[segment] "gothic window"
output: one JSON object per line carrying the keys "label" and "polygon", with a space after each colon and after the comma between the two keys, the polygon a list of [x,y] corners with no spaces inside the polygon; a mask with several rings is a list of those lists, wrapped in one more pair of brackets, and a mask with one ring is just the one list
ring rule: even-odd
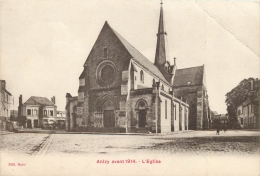
{"label": "gothic window", "polygon": [[140,80],[143,84],[144,82],[144,74],[142,70],[140,72]]}
{"label": "gothic window", "polygon": [[110,78],[113,77],[115,73],[114,74],[114,69],[111,65],[107,65],[103,67],[101,71],[101,79],[105,81],[112,79]]}
{"label": "gothic window", "polygon": [[99,64],[99,66],[97,68],[96,74],[96,78],[99,84],[102,85],[109,85],[113,83],[115,79],[116,71],[116,65],[111,61],[106,60]]}
{"label": "gothic window", "polygon": [[164,86],[163,83],[161,89],[164,90]]}
{"label": "gothic window", "polygon": [[27,115],[31,115],[31,109],[27,109]]}
{"label": "gothic window", "polygon": [[108,50],[106,46],[104,49],[104,58],[108,58]]}
{"label": "gothic window", "polygon": [[53,110],[50,111],[50,116],[53,116]]}

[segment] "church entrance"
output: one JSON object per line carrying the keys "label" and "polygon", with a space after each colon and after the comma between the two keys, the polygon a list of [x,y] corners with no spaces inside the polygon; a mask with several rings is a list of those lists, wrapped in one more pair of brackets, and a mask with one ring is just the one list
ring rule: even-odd
{"label": "church entrance", "polygon": [[103,112],[103,121],[104,127],[115,127],[115,114],[114,112],[115,108],[114,103],[111,99],[107,99],[103,104],[102,106]]}
{"label": "church entrance", "polygon": [[115,117],[114,110],[105,110],[103,116],[104,114],[104,127],[115,127]]}
{"label": "church entrance", "polygon": [[139,113],[139,127],[145,127],[146,123],[146,110],[140,110]]}
{"label": "church entrance", "polygon": [[137,115],[137,120],[138,124],[137,122],[139,128],[147,127],[146,126],[147,121],[146,117],[148,108],[147,102],[143,99],[139,99],[141,100],[138,100],[135,107]]}

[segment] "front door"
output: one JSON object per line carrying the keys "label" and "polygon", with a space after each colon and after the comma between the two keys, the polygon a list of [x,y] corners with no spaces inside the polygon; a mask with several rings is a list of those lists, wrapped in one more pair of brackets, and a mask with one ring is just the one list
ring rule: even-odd
{"label": "front door", "polygon": [[104,110],[104,127],[115,127],[115,117],[114,110]]}
{"label": "front door", "polygon": [[38,128],[38,120],[34,120],[34,128]]}
{"label": "front door", "polygon": [[31,120],[27,120],[27,128],[32,128],[32,124]]}
{"label": "front door", "polygon": [[146,123],[146,110],[140,110],[139,113],[139,127],[145,127]]}

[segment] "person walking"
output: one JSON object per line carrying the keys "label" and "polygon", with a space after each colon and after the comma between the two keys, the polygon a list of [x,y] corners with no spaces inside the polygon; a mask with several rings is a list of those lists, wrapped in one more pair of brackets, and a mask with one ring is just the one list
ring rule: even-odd
{"label": "person walking", "polygon": [[216,135],[219,135],[219,126],[217,126],[216,131]]}

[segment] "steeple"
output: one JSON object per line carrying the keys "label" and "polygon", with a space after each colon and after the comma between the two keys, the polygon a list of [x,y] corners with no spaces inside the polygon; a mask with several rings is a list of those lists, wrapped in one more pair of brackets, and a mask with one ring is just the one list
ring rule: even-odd
{"label": "steeple", "polygon": [[164,27],[163,10],[162,4],[163,4],[161,1],[160,15],[159,20],[159,24],[157,36],[156,55],[155,53],[155,62],[154,64],[158,66],[157,64],[161,65],[165,63],[166,61],[166,53],[165,36],[168,34],[165,31]]}

